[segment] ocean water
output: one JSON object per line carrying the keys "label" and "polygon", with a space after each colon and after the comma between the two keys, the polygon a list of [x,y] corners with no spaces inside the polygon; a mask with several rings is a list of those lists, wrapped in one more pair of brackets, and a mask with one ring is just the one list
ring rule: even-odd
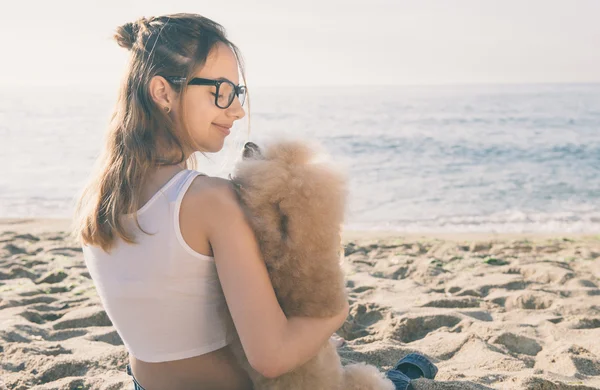
{"label": "ocean water", "polygon": [[[314,140],[322,144],[333,160],[347,172],[350,182],[350,203],[346,226],[350,229],[407,231],[412,232],[600,232],[600,84],[573,84],[551,85],[524,85],[344,87],[308,87],[250,88],[251,132],[247,134],[248,116],[235,126],[224,151],[210,160],[200,159],[200,170],[213,175],[226,176],[242,143],[248,139],[260,143],[283,135]],[[87,178],[103,144],[104,133],[117,91],[102,88],[64,87],[0,87],[0,217],[71,217],[74,200]]]}

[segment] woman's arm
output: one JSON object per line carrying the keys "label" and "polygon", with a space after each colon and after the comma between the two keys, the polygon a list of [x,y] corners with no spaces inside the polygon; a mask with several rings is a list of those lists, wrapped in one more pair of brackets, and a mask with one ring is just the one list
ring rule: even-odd
{"label": "woman's arm", "polygon": [[334,317],[326,318],[298,317],[290,317],[285,328],[281,343],[279,346],[279,351],[275,354],[279,358],[275,361],[271,362],[272,375],[264,375],[268,377],[276,377],[294,369],[302,365],[315,356],[319,348],[323,346],[329,339],[333,333],[341,327],[348,315],[348,306],[346,306],[343,311]]}
{"label": "woman's arm", "polygon": [[342,325],[348,314],[348,305],[336,316],[325,318],[292,317],[286,318],[277,300],[254,233],[248,223],[229,182],[223,181],[219,185],[196,194],[194,198],[205,233],[212,247],[220,282],[234,323],[249,362],[258,372],[267,377],[276,377],[303,364],[316,355],[319,349],[338,328]]}

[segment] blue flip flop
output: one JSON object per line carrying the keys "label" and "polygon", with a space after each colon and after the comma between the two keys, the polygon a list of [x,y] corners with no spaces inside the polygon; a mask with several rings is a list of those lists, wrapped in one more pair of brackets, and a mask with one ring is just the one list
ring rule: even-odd
{"label": "blue flip flop", "polygon": [[424,356],[416,353],[410,353],[398,361],[394,368],[386,372],[385,376],[394,383],[396,390],[412,390],[411,380],[423,377],[429,379],[434,379],[439,369],[428,359]]}
{"label": "blue flip flop", "polygon": [[394,370],[393,369],[386,372],[386,376],[394,385],[396,390],[412,390],[412,386],[410,384],[411,379],[400,371]]}
{"label": "blue flip flop", "polygon": [[393,370],[401,372],[411,379],[416,379],[422,377],[429,379],[434,379],[438,371],[438,369],[429,359],[422,355],[417,353],[410,353],[398,361]]}

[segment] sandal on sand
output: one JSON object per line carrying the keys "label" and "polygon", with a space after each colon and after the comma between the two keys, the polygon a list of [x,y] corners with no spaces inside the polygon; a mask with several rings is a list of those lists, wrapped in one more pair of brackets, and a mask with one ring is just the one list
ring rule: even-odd
{"label": "sandal on sand", "polygon": [[422,377],[429,379],[434,379],[438,371],[438,369],[429,359],[422,355],[417,353],[410,353],[398,361],[393,370],[399,371],[403,373],[411,379],[416,379]]}
{"label": "sandal on sand", "polygon": [[390,370],[386,373],[386,377],[392,381],[396,387],[396,390],[406,390],[413,389],[409,382],[413,379],[416,379],[422,377],[429,379],[434,379],[439,369],[428,359],[424,356],[416,353],[410,353],[398,361],[394,368]]}
{"label": "sandal on sand", "polygon": [[410,384],[411,379],[407,376],[401,372],[392,369],[386,372],[386,376],[394,385],[396,390],[411,390],[414,388]]}

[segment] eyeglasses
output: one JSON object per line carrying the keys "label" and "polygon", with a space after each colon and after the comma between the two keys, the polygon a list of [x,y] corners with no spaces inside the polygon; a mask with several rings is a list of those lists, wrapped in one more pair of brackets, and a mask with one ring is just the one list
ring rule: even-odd
{"label": "eyeglasses", "polygon": [[[243,107],[247,92],[246,86],[238,85],[237,86],[230,81],[225,79],[220,79],[216,80],[201,78],[193,78],[187,82],[187,85],[205,85],[216,86],[216,93],[214,93],[216,106],[222,109],[228,108],[232,103],[236,95]],[[181,84],[186,81],[186,77],[168,76],[164,79],[174,84]]]}

